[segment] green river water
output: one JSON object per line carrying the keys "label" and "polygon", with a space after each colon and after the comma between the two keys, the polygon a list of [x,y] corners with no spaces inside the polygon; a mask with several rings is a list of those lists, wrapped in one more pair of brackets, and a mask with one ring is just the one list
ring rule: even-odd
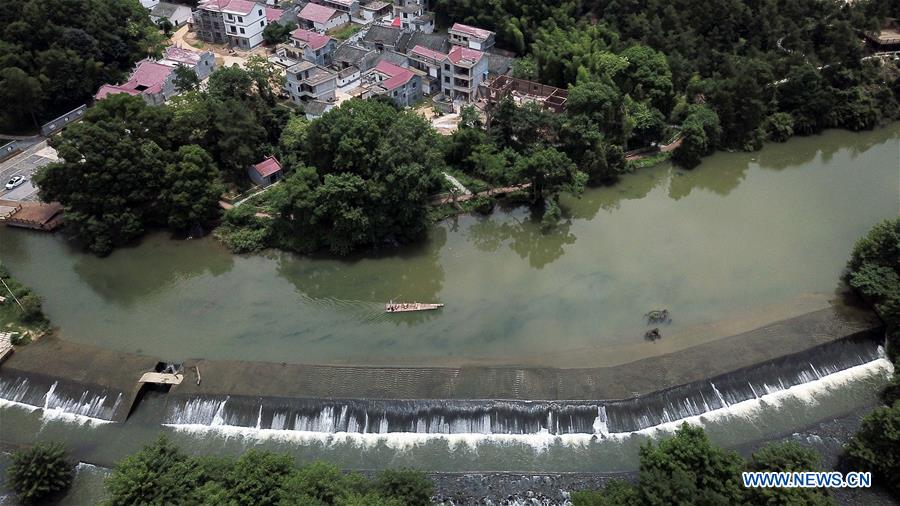
{"label": "green river water", "polygon": [[[690,172],[665,164],[629,175],[613,187],[588,190],[580,199],[564,199],[567,218],[554,232],[543,233],[524,208],[501,210],[489,217],[463,216],[435,225],[426,244],[346,259],[300,257],[278,252],[232,256],[213,240],[175,241],[160,233],[102,259],[74,250],[60,236],[0,228],[0,256],[16,277],[44,296],[46,312],[64,339],[174,360],[197,357],[288,362],[429,365],[479,363],[569,366],[610,365],[684,348],[827,305],[839,285],[838,279],[855,240],[877,222],[900,213],[900,122],[866,134],[837,131],[767,146],[758,153],[717,153]],[[191,452],[235,454],[253,446],[288,451],[300,459],[324,458],[345,467],[366,468],[407,465],[446,470],[513,469],[614,471],[633,468],[642,435],[572,446],[548,440],[535,452],[535,444],[470,446],[440,439],[406,445],[339,443],[293,438],[256,438],[238,434],[198,434],[159,427],[164,396],[149,395],[125,424],[85,424],[8,406],[0,408],[0,440],[17,445],[47,438],[66,442],[82,460],[108,465],[165,431]],[[715,442],[733,446],[779,434],[871,404],[885,375],[855,374],[816,391],[705,420]],[[666,307],[675,319],[656,343],[643,340],[645,311]],[[445,303],[445,309],[427,314],[387,315],[381,311],[389,299]]]}
{"label": "green river water", "polygon": [[[590,190],[581,198],[564,200],[570,217],[555,231],[543,233],[525,208],[500,211],[489,217],[462,216],[435,226],[427,242],[414,247],[345,259],[313,259],[277,252],[246,256],[232,256],[213,239],[174,242],[161,232],[103,259],[76,251],[59,236],[0,228],[0,256],[18,278],[44,296],[46,312],[65,339],[175,360],[198,357],[306,363],[427,364],[489,363],[582,366],[621,363],[729,335],[825,305],[833,295],[853,242],[879,220],[898,214],[900,124],[865,134],[836,131],[767,147],[759,153],[718,153],[690,173],[666,164],[628,175],[617,186]],[[674,320],[657,343],[644,342],[644,312],[668,307]],[[383,303],[392,300],[446,303],[440,312],[384,315]]]}

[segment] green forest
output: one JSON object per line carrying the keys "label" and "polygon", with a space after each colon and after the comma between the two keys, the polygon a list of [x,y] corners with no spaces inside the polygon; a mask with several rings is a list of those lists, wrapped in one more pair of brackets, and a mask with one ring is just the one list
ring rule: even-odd
{"label": "green forest", "polygon": [[0,11],[0,104],[0,133],[14,133],[34,130],[40,124],[87,102],[103,82],[120,82],[138,60],[159,53],[163,39],[149,17],[148,11],[136,0],[5,0]]}

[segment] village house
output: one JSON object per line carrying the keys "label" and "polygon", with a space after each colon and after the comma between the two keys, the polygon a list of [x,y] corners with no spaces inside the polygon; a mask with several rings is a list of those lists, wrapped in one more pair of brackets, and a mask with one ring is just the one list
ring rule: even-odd
{"label": "village house", "polygon": [[337,10],[337,11],[346,13],[351,18],[356,17],[360,7],[359,0],[312,0],[313,3]]}
{"label": "village house", "polygon": [[339,46],[332,56],[332,67],[338,71],[338,86],[342,87],[361,78],[361,73],[373,67],[377,62],[379,56],[378,52],[345,43]]}
{"label": "village house", "polygon": [[250,49],[259,45],[263,42],[262,33],[268,21],[264,4],[247,0],[201,0],[194,13],[192,26],[201,40],[216,43],[223,43],[243,49]]}
{"label": "village house", "polygon": [[421,31],[427,33],[432,33],[434,29],[434,17],[432,13],[427,12],[428,4],[427,0],[397,0],[394,4],[393,14],[401,29],[406,30]]}
{"label": "village house", "polygon": [[155,23],[159,23],[162,19],[166,19],[176,28],[190,22],[192,15],[191,8],[185,5],[162,2],[157,2],[150,10],[150,19]]}
{"label": "village house", "polygon": [[177,92],[174,85],[174,68],[147,59],[139,62],[135,70],[127,81],[121,85],[103,84],[95,95],[95,100],[101,100],[110,95],[122,93],[141,96],[146,102],[152,105],[160,105]]}
{"label": "village house", "polygon": [[339,27],[350,22],[349,14],[345,12],[339,11],[333,8],[313,3],[308,3],[298,14],[298,23],[299,27],[324,32]]}
{"label": "village house", "polygon": [[381,0],[374,0],[367,3],[360,5],[359,16],[363,23],[370,23],[388,16],[391,12],[391,4],[388,3]]}
{"label": "village house", "polygon": [[455,23],[448,31],[450,43],[455,45],[459,45],[480,51],[485,51],[493,47],[495,42],[495,33],[491,31],[470,26],[459,23]]}
{"label": "village house", "polygon": [[280,163],[274,156],[269,156],[263,161],[249,167],[247,171],[249,176],[254,183],[261,187],[266,187],[282,179],[283,171]]}
{"label": "village house", "polygon": [[307,61],[303,61],[286,69],[286,79],[285,88],[291,97],[292,101],[300,105],[314,100],[325,101],[332,101],[336,98],[337,78],[337,73],[331,70]]}
{"label": "village house", "polygon": [[453,101],[461,100],[468,101],[475,101],[479,85],[486,80],[488,72],[488,61],[483,52],[456,45],[444,59],[441,75],[443,95]]}
{"label": "village house", "polygon": [[162,104],[177,92],[175,85],[175,67],[184,66],[192,69],[201,80],[206,78],[213,70],[215,66],[215,58],[212,52],[198,52],[174,46],[165,48],[161,60],[155,60],[146,59],[139,62],[129,78],[125,83],[116,85],[110,84],[103,84],[95,95],[95,100],[101,100],[112,94],[123,93],[134,95],[140,95],[148,103],[154,105]]}
{"label": "village house", "polygon": [[174,69],[177,65],[186,66],[193,69],[200,80],[207,78],[215,68],[215,56],[212,52],[208,51],[201,52],[175,46],[169,46],[163,52],[163,57],[156,62]]}
{"label": "village house", "polygon": [[428,95],[441,89],[440,84],[440,79],[442,66],[447,54],[436,51],[417,45],[410,51],[408,55],[410,66],[422,71],[426,74],[422,81],[422,88],[424,93]]}
{"label": "village house", "polygon": [[881,28],[878,32],[869,32],[865,33],[866,41],[872,50],[876,52],[900,52],[900,23],[897,19],[887,18]]}
{"label": "village house", "polygon": [[278,56],[297,62],[304,60],[323,66],[331,65],[332,54],[335,50],[336,46],[336,42],[333,38],[305,29],[299,28],[290,33],[290,41],[286,44],[278,44],[276,51]]}
{"label": "village house", "polygon": [[361,44],[367,49],[379,51],[392,50],[397,50],[399,44],[404,33],[402,29],[394,27],[375,25],[370,28],[362,39]]}
{"label": "village house", "polygon": [[435,33],[429,34],[413,31],[415,32],[404,32],[397,44],[396,51],[407,54],[415,47],[419,46],[446,54],[447,54],[451,46],[448,41],[446,34],[437,34]]}
{"label": "village house", "polygon": [[387,61],[382,61],[365,75],[364,80],[370,95],[387,95],[400,107],[409,107],[422,98],[421,74]]}

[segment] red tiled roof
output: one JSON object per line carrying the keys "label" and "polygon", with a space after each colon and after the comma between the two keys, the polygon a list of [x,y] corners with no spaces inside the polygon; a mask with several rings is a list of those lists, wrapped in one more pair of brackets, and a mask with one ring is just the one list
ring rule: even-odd
{"label": "red tiled roof", "polygon": [[127,82],[121,85],[111,85],[107,84],[102,86],[95,96],[98,100],[115,93],[127,93],[132,95],[143,94],[151,94],[160,92],[165,82],[173,71],[172,67],[167,66],[148,60],[144,60],[139,62],[138,66]]}
{"label": "red tiled roof", "polygon": [[277,22],[280,20],[284,13],[284,10],[270,7],[266,7],[265,10],[267,21],[268,23]]}
{"label": "red tiled roof", "polygon": [[414,75],[410,70],[400,67],[387,61],[382,61],[375,67],[375,71],[388,76],[388,79],[382,82],[381,85],[389,91],[394,89],[407,83]]}
{"label": "red tiled roof", "polygon": [[475,62],[480,61],[484,53],[480,51],[460,46],[455,46],[448,55],[448,58],[455,64],[457,64],[464,60]]}
{"label": "red tiled roof", "polygon": [[270,156],[263,161],[253,166],[254,170],[262,177],[267,177],[281,170],[282,167],[279,161],[275,158]]}
{"label": "red tiled roof", "polygon": [[126,93],[132,95],[138,95],[139,93],[137,91],[119,86],[107,84],[103,84],[94,96],[95,100],[101,100],[112,94]]}
{"label": "red tiled roof", "polygon": [[249,14],[253,9],[256,5],[256,2],[245,0],[230,0],[227,5],[222,9],[228,11],[243,14]]}
{"label": "red tiled roof", "polygon": [[482,39],[486,39],[490,37],[494,32],[487,30],[459,23],[455,23],[450,30],[468,34],[468,35]]}
{"label": "red tiled roof", "polygon": [[312,3],[308,3],[300,12],[298,15],[299,18],[311,21],[317,23],[325,23],[333,17],[337,11],[335,9]]}
{"label": "red tiled roof", "polygon": [[400,17],[398,17],[394,19],[391,24],[392,27],[400,27],[401,25],[401,21]]}
{"label": "red tiled roof", "polygon": [[447,55],[437,51],[424,47],[420,45],[416,45],[411,51],[411,53],[421,56],[433,59],[438,61],[442,61]]}
{"label": "red tiled roof", "polygon": [[199,52],[184,48],[175,46],[168,46],[164,52],[164,58],[172,61],[189,65],[195,65],[201,60],[201,53]]}
{"label": "red tiled roof", "polygon": [[326,45],[332,38],[326,35],[322,35],[312,31],[299,28],[290,33],[292,38],[306,42],[312,50],[316,50],[320,49]]}

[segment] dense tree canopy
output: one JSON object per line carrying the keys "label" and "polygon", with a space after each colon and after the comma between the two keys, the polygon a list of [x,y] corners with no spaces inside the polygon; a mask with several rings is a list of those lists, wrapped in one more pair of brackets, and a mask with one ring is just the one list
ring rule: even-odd
{"label": "dense tree canopy", "polygon": [[420,472],[405,470],[390,470],[382,472],[372,481],[354,473],[345,474],[332,465],[318,462],[298,468],[291,457],[281,454],[251,450],[236,459],[192,457],[185,454],[165,438],[161,438],[121,461],[107,480],[108,503],[112,505],[169,505],[176,497],[179,504],[254,505],[271,506],[424,506],[431,503],[432,485]]}
{"label": "dense tree canopy", "polygon": [[12,463],[7,472],[7,482],[15,493],[20,503],[24,505],[43,504],[66,490],[70,486],[74,476],[74,464],[69,458],[64,449],[59,444],[38,444],[30,448],[14,452],[11,457]]}
{"label": "dense tree canopy", "polygon": [[0,129],[21,129],[82,104],[105,82],[118,82],[136,61],[157,51],[161,39],[145,8],[136,0],[8,0],[0,11],[0,102],[6,104],[0,110]]}

